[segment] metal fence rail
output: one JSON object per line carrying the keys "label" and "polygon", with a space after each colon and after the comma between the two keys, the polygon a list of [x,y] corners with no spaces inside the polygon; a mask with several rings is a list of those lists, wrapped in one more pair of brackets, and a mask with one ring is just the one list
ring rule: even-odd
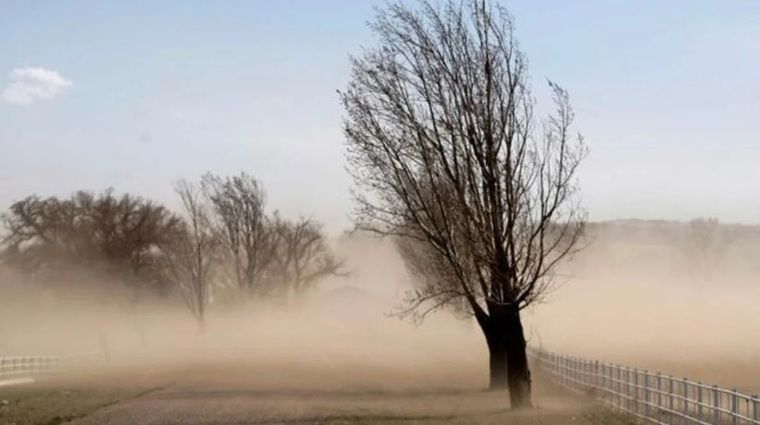
{"label": "metal fence rail", "polygon": [[664,425],[677,424],[723,425],[760,424],[760,399],[757,395],[749,396],[736,391],[708,385],[695,381],[604,362],[588,360],[554,353],[532,347],[528,349],[533,364],[549,376],[553,381],[576,392],[592,394],[611,407],[651,422]]}

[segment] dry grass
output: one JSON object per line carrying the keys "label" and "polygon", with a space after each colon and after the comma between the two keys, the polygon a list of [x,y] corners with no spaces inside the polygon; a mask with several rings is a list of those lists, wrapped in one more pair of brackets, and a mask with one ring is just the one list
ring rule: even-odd
{"label": "dry grass", "polygon": [[[35,383],[8,387],[0,387],[0,425],[52,425],[64,423],[83,417],[95,411],[129,399],[140,397],[162,388],[160,380],[141,376],[115,381],[103,373],[84,377],[72,378],[54,378],[42,380]],[[167,385],[169,381],[164,381],[163,385]]]}
{"label": "dry grass", "polygon": [[367,425],[396,424],[579,424],[626,423],[590,401],[564,392],[539,380],[536,384],[536,409],[511,412],[508,408],[508,395],[504,392],[491,392],[465,387],[440,387],[376,385],[381,376],[366,372],[362,383],[345,376],[327,376],[320,370],[295,369],[300,379],[276,381],[277,376],[292,376],[294,371],[284,367],[271,365],[265,368],[252,366],[191,368],[172,370],[136,370],[102,373],[74,380],[56,380],[2,390],[0,398],[10,402],[0,412],[0,425],[47,425],[68,422],[81,425],[158,424],[359,424]]}

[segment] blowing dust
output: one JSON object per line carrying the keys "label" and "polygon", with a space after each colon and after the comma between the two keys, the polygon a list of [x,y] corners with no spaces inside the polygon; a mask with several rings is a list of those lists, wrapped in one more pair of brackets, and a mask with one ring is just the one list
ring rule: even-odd
{"label": "blowing dust", "polygon": [[760,373],[756,366],[760,356],[760,306],[757,302],[760,297],[760,240],[758,228],[750,226],[712,224],[710,229],[702,222],[683,223],[631,220],[590,226],[591,245],[561,270],[563,284],[548,297],[547,302],[528,311],[530,345],[543,345],[547,349],[590,359],[601,360],[750,391],[759,391]]}
{"label": "blowing dust", "polygon": [[323,280],[317,288],[299,297],[273,301],[240,300],[233,292],[216,294],[201,328],[179,300],[147,296],[137,297],[129,291],[105,284],[109,288],[23,284],[9,273],[3,275],[0,302],[0,355],[79,355],[96,353],[112,367],[130,370],[204,370],[220,376],[240,378],[265,387],[338,389],[421,388],[481,388],[488,384],[485,343],[474,323],[457,319],[447,314],[432,315],[422,326],[392,316],[411,282],[391,244],[373,239],[342,238],[336,248],[338,254],[345,258],[350,275]]}
{"label": "blowing dust", "polygon": [[[196,371],[248,381],[270,388],[372,389],[480,389],[488,384],[488,360],[485,342],[474,321],[458,319],[446,312],[433,313],[420,326],[389,315],[400,305],[404,292],[414,285],[391,243],[363,237],[342,237],[336,244],[337,253],[345,258],[351,275],[328,279],[303,297],[273,302],[248,302],[218,294],[209,308],[205,324],[201,328],[178,299],[138,296],[124,289],[91,287],[36,285],[4,271],[0,281],[0,355],[67,355],[98,354],[109,366],[129,370]],[[592,244],[559,271],[562,284],[542,302],[524,313],[526,333],[530,345],[540,345],[554,351],[682,375],[730,386],[750,389],[759,376],[748,373],[747,365],[758,360],[758,271],[754,258],[760,258],[760,246],[755,239],[735,240],[709,249],[696,249],[683,225],[674,225],[665,233],[646,224],[616,223],[592,227]]]}

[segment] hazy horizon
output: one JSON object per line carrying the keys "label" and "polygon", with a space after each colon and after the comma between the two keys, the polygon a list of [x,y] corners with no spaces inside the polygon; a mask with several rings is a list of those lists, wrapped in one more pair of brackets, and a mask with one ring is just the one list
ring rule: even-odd
{"label": "hazy horizon", "polygon": [[628,424],[643,419],[659,423],[760,423],[760,320],[760,166],[760,133],[755,130],[760,99],[760,2],[579,0],[411,0],[47,1],[5,0],[0,12],[0,424],[28,425],[321,424]]}

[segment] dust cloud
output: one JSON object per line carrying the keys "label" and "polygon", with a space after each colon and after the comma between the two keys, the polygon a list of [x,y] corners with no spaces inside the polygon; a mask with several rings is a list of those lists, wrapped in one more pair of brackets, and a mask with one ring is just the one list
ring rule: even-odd
{"label": "dust cloud", "polygon": [[0,355],[77,355],[94,353],[102,356],[110,367],[125,370],[205,370],[224,375],[251,378],[258,386],[331,389],[426,388],[484,388],[487,384],[487,354],[483,338],[474,323],[457,319],[447,314],[433,315],[422,326],[391,316],[411,282],[391,244],[372,238],[342,238],[336,245],[337,254],[346,259],[349,276],[331,278],[320,282],[318,288],[298,298],[265,302],[242,300],[232,291],[217,294],[208,311],[205,325],[201,329],[179,300],[140,297],[111,285],[102,285],[109,288],[22,284],[8,273],[3,276],[0,304]]}
{"label": "dust cloud", "polygon": [[529,343],[567,354],[647,369],[750,391],[760,390],[757,383],[760,376],[755,366],[760,358],[760,306],[757,301],[760,297],[760,233],[755,226],[717,225],[711,235],[705,235],[691,223],[683,223],[631,220],[590,227],[592,244],[562,268],[563,284],[548,297],[547,302],[528,311]]}
{"label": "dust cloud", "polygon": [[[350,276],[329,278],[303,298],[274,302],[250,302],[218,293],[208,312],[206,325],[201,329],[177,299],[137,296],[123,289],[32,284],[5,271],[0,278],[0,355],[75,355],[93,353],[101,355],[109,366],[129,370],[201,369],[221,371],[271,387],[348,389],[409,388],[483,389],[488,381],[487,353],[483,337],[473,320],[461,320],[446,312],[435,313],[419,326],[389,315],[402,300],[404,291],[415,285],[389,241],[354,236],[338,238],[335,252],[346,259]],[[758,360],[760,323],[758,315],[760,237],[732,238],[707,250],[695,248],[687,224],[671,223],[621,222],[590,226],[591,245],[560,270],[562,284],[541,303],[525,312],[526,335],[530,344],[569,354],[667,372],[725,385],[751,389],[759,377],[748,372],[747,365]],[[747,235],[747,229],[733,229],[733,233]]]}

